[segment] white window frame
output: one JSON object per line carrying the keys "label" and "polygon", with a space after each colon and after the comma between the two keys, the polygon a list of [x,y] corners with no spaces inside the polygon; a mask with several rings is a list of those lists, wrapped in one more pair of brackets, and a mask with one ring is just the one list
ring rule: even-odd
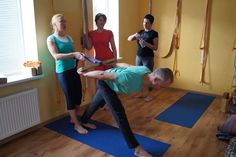
{"label": "white window frame", "polygon": [[[5,61],[5,63],[0,61],[0,66],[2,67],[0,71],[0,75],[3,75],[7,77],[8,82],[10,82],[22,80],[31,76],[31,69],[23,66],[24,61],[37,61],[38,59],[37,47],[36,34],[35,21],[34,4],[34,0],[5,0],[1,2],[3,8],[6,14],[0,18],[0,23],[3,23],[5,28],[10,27],[17,27],[16,32],[19,32],[15,36],[15,38],[19,38],[19,46],[14,49],[14,51],[8,49],[11,45],[13,48],[16,43],[12,43],[7,36],[11,33],[11,30],[7,32],[0,36],[2,42],[6,38],[6,44],[10,44],[4,50],[0,51],[0,60]],[[10,12],[11,11],[7,12],[8,6],[10,11],[10,9],[12,4],[16,6],[12,15],[16,17],[18,22],[11,24],[9,19],[4,19],[5,17],[10,16]],[[14,69],[9,66],[16,64],[13,62],[16,62],[17,67]],[[8,23],[4,25],[4,21],[4,20]],[[4,27],[1,31],[4,32]]]}

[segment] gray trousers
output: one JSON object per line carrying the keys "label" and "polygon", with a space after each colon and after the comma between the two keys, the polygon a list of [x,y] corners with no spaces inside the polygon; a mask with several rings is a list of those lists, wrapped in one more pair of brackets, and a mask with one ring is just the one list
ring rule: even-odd
{"label": "gray trousers", "polygon": [[[145,67],[149,68],[149,70],[153,71],[154,63],[154,57],[144,57],[136,56],[136,66],[147,66]],[[152,91],[153,89],[150,85],[148,88],[149,91]]]}
{"label": "gray trousers", "polygon": [[154,57],[146,57],[136,56],[136,66],[144,66],[148,67],[151,71],[153,71],[154,63]]}

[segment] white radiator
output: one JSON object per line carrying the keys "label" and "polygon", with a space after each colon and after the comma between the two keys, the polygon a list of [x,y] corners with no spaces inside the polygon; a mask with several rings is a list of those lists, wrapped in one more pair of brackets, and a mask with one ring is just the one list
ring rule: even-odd
{"label": "white radiator", "polygon": [[33,126],[40,123],[39,109],[38,106],[38,96],[37,89],[33,89],[29,90],[14,94],[9,96],[3,97],[0,98],[0,140],[20,132]]}

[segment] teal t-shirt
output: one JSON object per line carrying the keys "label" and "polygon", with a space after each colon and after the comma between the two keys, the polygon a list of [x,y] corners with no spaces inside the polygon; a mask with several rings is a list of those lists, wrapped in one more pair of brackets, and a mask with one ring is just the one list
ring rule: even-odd
{"label": "teal t-shirt", "polygon": [[130,94],[138,91],[142,89],[143,87],[143,85],[144,75],[151,72],[146,66],[130,66],[132,67],[122,68],[114,68],[106,70],[106,72],[115,72],[116,74],[116,78],[114,82],[112,81],[107,80],[105,81],[111,89],[119,93],[128,94]]}
{"label": "teal t-shirt", "polygon": [[[51,35],[50,38],[52,38],[54,41],[57,47],[59,53],[63,53],[65,54],[70,53],[74,51],[74,47],[70,37],[66,36],[68,40],[67,42],[62,41],[58,39],[55,35]],[[56,60],[56,73],[61,73],[68,70],[75,68],[76,64],[76,60],[73,58],[67,58],[69,59],[60,60]]]}

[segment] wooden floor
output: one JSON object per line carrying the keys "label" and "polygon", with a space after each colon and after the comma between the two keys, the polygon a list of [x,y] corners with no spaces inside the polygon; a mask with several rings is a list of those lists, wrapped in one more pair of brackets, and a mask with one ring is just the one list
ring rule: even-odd
{"label": "wooden floor", "polygon": [[[141,99],[135,98],[132,95],[128,96],[120,95],[126,110],[130,124],[134,132],[167,143],[171,144],[171,146],[165,154],[164,157],[223,157],[227,144],[227,143],[217,140],[215,136],[215,132],[217,125],[225,120],[225,115],[219,110],[220,106],[220,98],[215,99],[211,105],[198,121],[191,129],[154,120],[154,117],[167,108],[187,92],[186,91],[171,89],[162,89],[162,90],[154,93],[154,100],[148,103]],[[51,131],[45,128],[43,128],[8,143],[0,147],[0,157],[110,157],[110,155],[90,147],[79,142]],[[104,111],[100,110],[94,115],[93,119],[101,121],[111,125],[116,126],[116,125],[108,109]],[[81,111],[82,114],[83,109]]]}

